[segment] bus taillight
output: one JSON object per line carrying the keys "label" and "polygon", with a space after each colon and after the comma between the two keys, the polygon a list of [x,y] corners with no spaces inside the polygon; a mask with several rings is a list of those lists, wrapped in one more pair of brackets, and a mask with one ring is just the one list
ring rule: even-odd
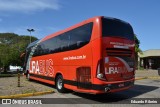
{"label": "bus taillight", "polygon": [[106,80],[105,74],[104,71],[104,63],[102,59],[101,58],[98,62],[97,67],[97,78],[102,80]]}

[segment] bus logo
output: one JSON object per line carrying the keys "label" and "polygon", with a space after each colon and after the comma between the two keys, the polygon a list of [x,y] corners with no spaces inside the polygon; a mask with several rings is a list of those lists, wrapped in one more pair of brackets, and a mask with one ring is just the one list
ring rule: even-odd
{"label": "bus logo", "polygon": [[53,76],[54,72],[53,65],[53,60],[51,59],[47,59],[49,60],[43,60],[31,61],[30,64],[31,64],[30,69],[30,73],[41,74],[46,75],[44,76],[49,76],[47,75],[52,76]]}

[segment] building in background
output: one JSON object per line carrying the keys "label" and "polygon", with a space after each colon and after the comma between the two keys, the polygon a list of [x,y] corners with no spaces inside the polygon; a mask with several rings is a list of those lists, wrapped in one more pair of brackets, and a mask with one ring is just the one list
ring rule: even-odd
{"label": "building in background", "polygon": [[141,52],[143,53],[138,53],[139,58],[138,59],[139,65],[138,63],[139,67],[141,67],[145,69],[155,69],[160,68],[160,49],[150,49],[152,50],[148,50]]}

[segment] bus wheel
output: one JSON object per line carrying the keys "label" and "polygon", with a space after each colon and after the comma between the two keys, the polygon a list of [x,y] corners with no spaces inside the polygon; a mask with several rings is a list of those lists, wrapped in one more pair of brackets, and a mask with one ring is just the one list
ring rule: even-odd
{"label": "bus wheel", "polygon": [[65,92],[64,83],[64,81],[62,75],[58,75],[56,79],[56,89],[59,90],[57,91],[61,93]]}

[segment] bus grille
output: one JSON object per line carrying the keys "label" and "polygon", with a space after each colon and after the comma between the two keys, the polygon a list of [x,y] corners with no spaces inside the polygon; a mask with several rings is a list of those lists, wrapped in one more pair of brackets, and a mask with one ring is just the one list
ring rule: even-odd
{"label": "bus grille", "polygon": [[132,53],[132,51],[128,49],[124,49],[114,48],[107,48],[106,51],[108,56],[124,56],[131,57]]}

